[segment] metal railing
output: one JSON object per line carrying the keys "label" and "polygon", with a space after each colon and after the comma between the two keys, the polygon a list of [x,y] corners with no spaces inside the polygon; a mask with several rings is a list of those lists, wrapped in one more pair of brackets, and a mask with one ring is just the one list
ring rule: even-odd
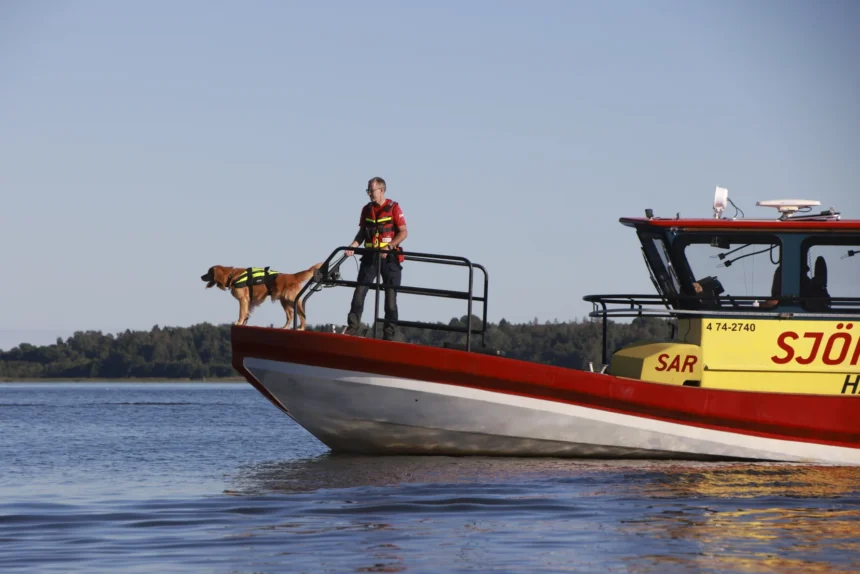
{"label": "metal railing", "polygon": [[[699,316],[737,318],[743,317],[767,319],[841,319],[860,320],[860,297],[809,297],[787,296],[776,298],[745,296],[681,295],[675,296],[624,294],[587,295],[582,299],[593,304],[593,308],[588,317],[602,319],[602,363],[608,364],[608,317],[625,318],[650,317],[663,318],[687,318]],[[830,311],[807,311],[804,307],[817,304],[826,304]],[[774,300],[778,303],[771,308],[761,306],[764,300]],[[611,309],[612,304],[619,307]]]}
{"label": "metal railing", "polygon": [[[486,269],[482,265],[475,263],[464,257],[438,254],[399,251],[387,251],[376,248],[350,247],[341,246],[334,250],[315,273],[313,278],[306,283],[294,300],[294,328],[298,327],[298,304],[300,300],[303,306],[312,295],[323,288],[340,286],[355,288],[361,286],[375,289],[375,305],[373,327],[373,337],[377,338],[379,318],[380,291],[392,290],[401,293],[465,300],[467,304],[467,327],[423,322],[398,320],[388,322],[397,326],[466,333],[466,351],[471,351],[473,334],[481,334],[481,346],[485,345],[487,321],[488,277]],[[394,286],[381,283],[382,262],[384,258],[377,256],[383,253],[392,257],[403,255],[405,260],[424,263],[468,267],[468,291],[459,291],[410,286]],[[345,251],[351,251],[359,255],[375,255],[377,269],[374,282],[347,281],[340,278],[340,268],[348,258]],[[483,296],[473,296],[475,268],[483,272]],[[482,303],[483,311],[480,329],[473,327],[473,303]],[[339,253],[343,253],[333,265],[332,261]]]}

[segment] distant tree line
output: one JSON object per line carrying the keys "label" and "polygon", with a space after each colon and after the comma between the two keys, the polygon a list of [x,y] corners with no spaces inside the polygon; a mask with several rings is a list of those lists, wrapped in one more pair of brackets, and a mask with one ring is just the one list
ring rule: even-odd
{"label": "distant tree line", "polygon": [[[0,379],[81,379],[96,378],[118,380],[131,378],[154,379],[183,379],[200,380],[239,377],[231,363],[230,326],[203,323],[187,327],[154,327],[149,331],[127,331],[115,335],[92,331],[77,332],[66,339],[58,338],[55,344],[42,346],[22,344],[7,351],[0,351]],[[590,360],[598,364],[601,358],[601,323],[586,321],[514,324],[502,319],[498,324],[488,323],[486,346],[503,352],[507,357],[578,369],[586,369]],[[666,339],[669,335],[669,324],[662,319],[640,318],[628,323],[609,322],[609,352],[635,340],[646,339]],[[408,342],[433,346],[465,343],[464,334],[425,329],[404,328],[400,336]],[[465,326],[467,317],[451,318],[449,325]],[[317,331],[333,331],[333,324],[308,327]],[[480,337],[473,337],[473,345],[480,344]],[[480,319],[474,317],[473,325],[480,325]]]}

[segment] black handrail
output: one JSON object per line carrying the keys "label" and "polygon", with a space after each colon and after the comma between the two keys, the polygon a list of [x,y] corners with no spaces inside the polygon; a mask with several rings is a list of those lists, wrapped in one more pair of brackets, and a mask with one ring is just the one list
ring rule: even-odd
{"label": "black handrail", "polygon": [[[667,315],[675,315],[689,313],[696,314],[703,310],[709,313],[730,313],[726,309],[742,310],[746,312],[757,313],[766,312],[768,308],[760,305],[767,300],[774,300],[778,302],[775,310],[769,314],[778,315],[785,312],[786,305],[798,307],[814,303],[826,303],[831,311],[791,311],[795,314],[812,314],[824,317],[833,316],[835,312],[843,308],[852,312],[860,309],[860,297],[828,297],[794,296],[768,297],[762,296],[700,295],[675,295],[671,296],[659,295],[625,294],[586,295],[583,300],[594,303],[601,302],[612,304],[621,304],[641,307],[645,305],[657,305],[665,307]],[[685,308],[684,303],[696,304]]]}
{"label": "black handrail", "polygon": [[[357,254],[375,254],[386,253],[392,256],[403,255],[406,260],[419,262],[458,266],[465,266],[469,268],[469,288],[466,292],[410,286],[396,286],[384,285],[383,288],[405,293],[447,298],[462,299],[467,301],[467,325],[465,329],[452,328],[446,325],[441,325],[408,321],[396,321],[395,324],[406,326],[449,331],[466,332],[466,350],[471,351],[471,335],[480,333],[482,337],[482,346],[486,343],[488,286],[488,273],[482,265],[472,262],[465,257],[439,254],[381,250],[377,248],[349,247],[341,246],[334,250],[315,273],[312,279],[305,284],[294,300],[294,328],[298,327],[298,302],[302,302],[303,307],[309,297],[324,287],[344,286],[353,288],[358,286],[373,287],[375,291],[375,308],[373,328],[373,337],[377,338],[377,329],[379,318],[380,281],[382,258],[377,256],[377,272],[374,282],[347,281],[340,279],[339,270],[348,257],[345,253],[331,266],[332,261],[339,252],[352,251]],[[484,291],[482,297],[473,295],[474,271],[475,267],[484,274]],[[483,303],[482,325],[480,329],[474,329],[472,325],[472,314],[473,302]]]}

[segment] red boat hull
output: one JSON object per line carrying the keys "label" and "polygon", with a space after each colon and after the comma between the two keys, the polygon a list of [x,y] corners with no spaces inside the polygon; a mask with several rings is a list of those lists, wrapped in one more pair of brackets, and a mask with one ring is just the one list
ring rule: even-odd
{"label": "red boat hull", "polygon": [[799,443],[809,443],[855,450],[860,462],[860,419],[857,415],[858,404],[853,396],[824,396],[732,391],[658,384],[495,356],[441,348],[345,336],[336,334],[251,327],[232,327],[233,366],[259,391],[281,409],[288,410],[245,366],[248,358],[415,380],[509,396],[579,407],[700,429]]}

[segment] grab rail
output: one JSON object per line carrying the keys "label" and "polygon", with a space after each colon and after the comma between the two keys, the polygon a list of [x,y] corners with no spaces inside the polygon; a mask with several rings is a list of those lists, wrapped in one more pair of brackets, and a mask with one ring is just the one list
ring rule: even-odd
{"label": "grab rail", "polygon": [[[404,293],[444,298],[467,300],[467,324],[465,328],[455,326],[411,321],[391,321],[400,326],[466,333],[466,350],[471,351],[472,334],[480,334],[482,345],[486,344],[488,287],[488,274],[484,267],[464,257],[439,254],[397,251],[386,251],[376,248],[351,247],[341,246],[334,250],[315,273],[312,279],[306,283],[296,297],[294,303],[294,328],[298,327],[298,304],[301,299],[303,308],[308,298],[325,287],[341,286],[354,288],[360,286],[373,287],[375,291],[375,306],[373,328],[373,338],[377,337],[379,318],[380,288]],[[386,253],[390,256],[404,255],[405,260],[425,263],[468,267],[468,291],[458,291],[410,286],[394,286],[380,284],[382,257],[376,257],[377,271],[373,282],[346,281],[340,278],[340,268],[349,257],[345,253],[332,264],[337,254],[346,251],[352,251],[357,254],[377,254]],[[481,329],[473,328],[472,311],[474,302],[481,302],[483,307]],[[474,278],[474,268],[483,272],[483,296],[473,296]]]}
{"label": "grab rail", "polygon": [[[860,320],[860,297],[812,297],[786,296],[769,298],[778,302],[772,309],[761,307],[762,297],[746,296],[679,295],[675,296],[629,294],[607,294],[605,295],[586,295],[582,300],[592,303],[593,309],[588,316],[592,318],[602,318],[602,364],[608,364],[608,317],[627,318],[645,317],[666,318],[677,318],[703,316],[718,318],[723,317],[743,317],[781,319],[803,318],[810,319],[845,319]],[[832,310],[828,312],[795,310],[794,306],[825,301]],[[607,308],[608,305],[624,306],[621,308]],[[731,310],[720,306],[725,303],[729,304]],[[682,308],[699,306],[704,308]]]}

